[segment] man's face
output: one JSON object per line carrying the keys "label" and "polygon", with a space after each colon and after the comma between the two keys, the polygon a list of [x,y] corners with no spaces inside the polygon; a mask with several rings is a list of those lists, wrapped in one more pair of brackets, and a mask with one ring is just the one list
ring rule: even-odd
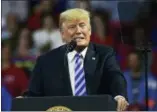
{"label": "man's face", "polygon": [[69,43],[71,40],[76,39],[77,45],[77,47],[84,47],[88,46],[89,42],[90,42],[91,30],[88,20],[74,20],[70,21],[67,21],[62,24],[62,28],[61,32],[63,40],[67,43]]}

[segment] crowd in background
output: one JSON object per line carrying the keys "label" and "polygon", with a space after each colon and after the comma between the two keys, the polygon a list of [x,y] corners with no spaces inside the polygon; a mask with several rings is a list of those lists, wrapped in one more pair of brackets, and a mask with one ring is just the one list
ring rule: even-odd
{"label": "crowd in background", "polygon": [[[128,84],[128,98],[130,105],[128,110],[145,110],[145,75],[144,71],[145,67],[144,65],[145,61],[148,61],[148,78],[149,100],[148,102],[150,110],[157,110],[157,41],[157,2],[153,2],[145,3],[144,0],[140,0],[137,2],[133,2],[119,3],[118,0],[112,1],[75,0],[37,0],[29,1],[25,0],[21,1],[12,1],[2,0],[2,32],[1,39],[2,57],[1,55],[2,69],[1,73],[2,75],[2,102],[5,101],[3,105],[9,104],[9,98],[13,98],[19,96],[23,94],[27,91],[30,77],[31,77],[31,72],[35,64],[37,57],[47,52],[60,46],[65,44],[62,40],[59,29],[59,14],[63,11],[70,8],[82,8],[86,9],[91,12],[91,20],[92,30],[91,41],[97,43],[105,45],[111,46],[115,49],[117,60],[123,72],[125,77]],[[150,48],[150,52],[147,52],[148,60],[145,60],[142,48],[146,47]],[[9,107],[4,106],[4,110]],[[151,43],[151,45],[147,45],[146,43]],[[137,14],[134,13],[138,10]],[[143,8],[139,8],[140,5]]]}

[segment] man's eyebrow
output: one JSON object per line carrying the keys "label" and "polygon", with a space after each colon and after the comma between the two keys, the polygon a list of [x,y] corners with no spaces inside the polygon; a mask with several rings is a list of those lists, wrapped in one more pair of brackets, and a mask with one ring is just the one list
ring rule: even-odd
{"label": "man's eyebrow", "polygon": [[86,24],[83,22],[79,23],[82,24]]}
{"label": "man's eyebrow", "polygon": [[71,24],[69,25],[68,26],[68,27],[77,26],[75,24]]}

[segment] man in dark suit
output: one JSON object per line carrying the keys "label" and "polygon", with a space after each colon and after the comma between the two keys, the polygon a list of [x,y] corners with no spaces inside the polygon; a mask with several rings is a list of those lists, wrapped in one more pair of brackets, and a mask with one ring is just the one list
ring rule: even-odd
{"label": "man in dark suit", "polygon": [[113,49],[109,47],[90,43],[91,28],[90,23],[89,12],[85,11],[86,10],[75,8],[77,9],[71,9],[64,12],[60,15],[60,29],[63,40],[68,44],[75,39],[76,45],[75,49],[70,52],[67,52],[67,45],[64,45],[45,54],[41,56],[37,59],[37,62],[33,72],[33,74],[28,93],[29,96],[71,96],[69,95],[77,96],[92,95],[96,95],[109,94],[113,96],[118,103],[118,110],[124,110],[128,104],[126,100],[126,82],[120,69],[116,61]]}

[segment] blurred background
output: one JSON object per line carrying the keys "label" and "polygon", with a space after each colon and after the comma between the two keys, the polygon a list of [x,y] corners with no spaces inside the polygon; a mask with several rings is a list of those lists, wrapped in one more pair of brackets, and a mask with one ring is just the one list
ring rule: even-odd
{"label": "blurred background", "polygon": [[[2,9],[1,24],[2,32],[1,36],[2,56],[1,55],[2,69],[1,73],[2,75],[2,89],[1,87],[2,93],[2,110],[9,110],[11,105],[11,99],[18,96],[23,95],[27,91],[28,87],[29,80],[31,76],[31,72],[35,64],[37,57],[48,51],[58,47],[64,44],[61,37],[58,26],[59,14],[67,9],[74,8],[76,7],[86,9],[91,12],[91,18],[92,32],[91,41],[97,43],[105,45],[112,46],[116,53],[117,60],[123,72],[125,77],[128,84],[128,98],[130,105],[128,110],[146,110],[145,101],[145,75],[144,71],[145,69],[144,62],[148,61],[148,104],[149,110],[157,110],[157,40],[157,0],[151,0],[147,3],[146,0],[130,0],[124,1],[116,0],[112,1],[108,0],[103,0],[99,1],[95,0],[48,0],[21,0],[23,1],[15,0],[2,0],[1,4]],[[145,60],[143,50],[143,48],[147,48],[151,51],[145,53],[148,55],[148,60]]]}

